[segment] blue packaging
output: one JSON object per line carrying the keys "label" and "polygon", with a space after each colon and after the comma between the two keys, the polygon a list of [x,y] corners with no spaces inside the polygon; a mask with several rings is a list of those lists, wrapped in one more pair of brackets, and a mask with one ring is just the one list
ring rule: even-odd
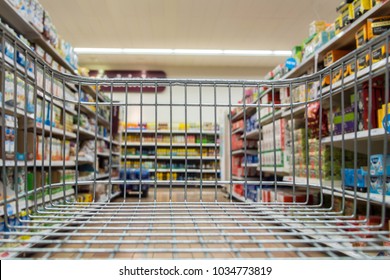
{"label": "blue packaging", "polygon": [[372,176],[370,180],[370,192],[374,194],[381,194],[385,193],[386,195],[390,195],[390,176],[387,176],[386,183],[387,184],[383,184],[383,177],[379,176],[380,177]]}
{"label": "blue packaging", "polygon": [[[353,169],[344,169],[342,172],[343,182],[343,186],[347,189],[355,189],[355,170]],[[363,168],[356,170],[356,177],[357,175],[356,182],[356,186],[358,191],[366,191],[367,189],[366,179],[367,173]]]}
{"label": "blue packaging", "polygon": [[373,176],[380,176],[384,175],[384,171],[386,167],[386,175],[390,175],[390,155],[387,155],[385,159],[382,153],[377,155],[372,155],[370,158],[370,175]]}
{"label": "blue packaging", "polygon": [[[140,169],[131,169],[123,170],[123,168],[120,172],[120,180],[150,180],[150,174],[148,170],[143,169],[141,174]],[[120,188],[122,192],[127,191],[139,191],[140,189],[140,185],[140,184],[138,183],[134,184],[126,184],[126,188],[123,183],[121,186],[120,184]],[[149,185],[141,184],[141,191],[146,196],[149,189]]]}

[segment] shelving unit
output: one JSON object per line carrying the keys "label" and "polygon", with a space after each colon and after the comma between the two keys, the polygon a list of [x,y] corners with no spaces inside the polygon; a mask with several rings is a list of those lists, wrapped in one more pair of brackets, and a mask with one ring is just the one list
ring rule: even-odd
{"label": "shelving unit", "polygon": [[[55,97],[56,92],[46,91],[50,87],[55,90],[53,86],[47,86],[46,89],[42,88],[38,82],[38,78],[45,80],[45,75],[39,73],[45,64],[49,72],[51,68],[42,59],[38,58],[33,72],[26,71],[24,67],[15,62],[7,56],[3,57],[2,52],[0,55],[0,62],[4,61],[5,70],[15,74],[26,83],[33,85],[35,84],[37,97],[44,102],[45,106],[56,105],[61,111],[66,113],[75,118],[79,115],[76,110],[79,105],[69,106],[64,106],[63,96]],[[70,65],[30,23],[19,15],[12,5],[5,0],[0,0],[0,18],[18,33],[22,35],[32,43],[38,44],[47,53],[68,73],[77,75],[77,71]],[[84,140],[91,140],[95,138],[95,134],[74,125],[74,131],[68,131],[61,127],[46,125],[35,121],[34,114],[28,113],[22,109],[5,106],[4,108],[0,107],[1,111],[17,118],[19,123],[18,127],[19,131],[24,129],[25,118],[27,118],[27,131],[32,132],[36,131],[37,135],[48,137],[62,141],[64,139],[69,140],[74,143],[77,139],[77,134],[79,135],[80,143],[75,143],[78,148]],[[46,170],[50,167],[57,171],[63,168],[67,170],[76,170],[76,158],[70,160],[32,160],[24,161],[4,160],[0,159],[0,165],[8,168],[17,167],[21,168],[26,167],[29,173],[35,165],[40,173],[42,167]],[[77,88],[81,85],[81,90],[89,94],[100,101],[106,101],[102,94],[87,84],[74,84],[68,82],[61,84],[61,88],[77,96],[79,89]],[[109,121],[99,115],[85,104],[81,103],[80,110],[91,118],[96,119],[99,125],[104,127],[109,131],[111,127]],[[97,159],[93,160],[79,157],[77,163],[79,165],[93,165],[101,162]],[[115,165],[111,174],[98,175],[99,180],[116,174],[121,165]],[[26,45],[18,39],[15,39],[20,50],[27,49]],[[103,140],[107,143],[111,142],[110,137],[105,137],[98,135],[97,140]],[[113,146],[120,151],[120,141],[112,141]],[[0,22],[0,29],[7,35],[9,31]],[[61,199],[63,195],[61,192],[52,197],[54,200]],[[102,158],[107,157],[107,153],[97,154],[97,156]],[[116,156],[120,156],[120,152],[116,152]],[[38,73],[36,78],[34,70]],[[61,115],[61,123],[64,118]],[[16,57],[16,49],[14,54]]]}
{"label": "shelving unit", "polygon": [[[317,73],[319,64],[325,59],[325,54],[332,50],[336,50],[351,49],[355,44],[355,34],[366,22],[368,18],[390,15],[390,0],[377,5],[349,25],[331,40],[318,49],[314,54],[304,60],[296,67],[281,78],[283,80],[295,78]],[[356,73],[341,79],[327,86],[319,86],[317,90],[317,96],[322,98],[319,99],[325,111],[330,108],[329,99],[332,98],[333,102],[333,107],[341,105],[341,92],[346,95],[348,91],[353,91],[357,85],[369,80],[370,78],[379,76],[384,74],[388,68],[389,61],[385,58],[365,68],[356,71]],[[374,128],[369,131],[365,130],[354,133],[346,133],[343,135],[338,135],[322,137],[320,143],[327,147],[331,146],[350,151],[354,149],[354,145],[355,141],[359,143],[358,153],[367,153],[367,143],[379,143],[370,151],[381,153],[380,147],[389,135],[381,128]],[[305,118],[305,114],[308,110],[307,104],[295,102],[293,108],[285,104],[281,106],[274,106],[278,109],[268,115],[260,118],[260,127],[281,119],[289,120],[293,119],[296,120]],[[237,112],[231,116],[231,124],[246,117],[247,121],[251,116],[258,114],[256,107],[263,108],[259,101],[264,96],[272,91],[276,93],[280,92],[281,88],[275,86],[264,90],[258,94],[257,98],[247,106],[242,105],[234,110]],[[266,175],[272,175],[284,178],[285,182],[291,180],[291,168],[277,168],[265,166],[260,167],[256,165],[257,170],[262,172]],[[330,185],[324,180],[321,182],[330,188],[324,189],[324,193],[331,194],[331,186],[335,188],[336,197],[344,194],[349,198],[354,198],[354,192],[342,188],[341,182],[336,182]],[[256,130],[247,133],[241,138],[259,140],[262,136],[262,129]],[[295,181],[310,185],[319,185],[319,181],[314,179],[304,180],[306,178],[296,177]],[[369,198],[371,202],[381,203],[383,198],[382,195],[370,194]],[[367,201],[368,197],[366,193],[357,193],[356,196],[359,200]],[[243,128],[235,128],[232,133],[242,132]],[[252,168],[252,164],[246,166],[247,169]],[[349,54],[350,58],[353,59],[353,54]],[[237,155],[237,152],[232,152],[232,155]],[[324,76],[327,72],[324,69]],[[288,87],[288,80],[285,85]],[[228,111],[227,115],[232,114]],[[235,195],[240,196],[237,192]],[[246,103],[242,100],[242,104]]]}
{"label": "shelving unit", "polygon": [[[125,141],[121,142],[122,150],[122,160],[121,167],[132,168],[128,161],[132,161],[138,165],[142,162],[152,162],[152,166],[157,160],[157,166],[161,161],[163,164],[171,161],[177,167],[167,168],[148,168],[142,167],[143,170],[148,170],[152,178],[162,174],[169,175],[170,173],[175,174],[182,174],[187,173],[203,175],[207,174],[211,176],[216,173],[220,179],[220,162],[221,158],[219,154],[211,156],[201,155],[194,155],[186,149],[198,150],[200,154],[201,149],[215,149],[218,153],[220,147],[219,138],[220,131],[218,129],[216,135],[214,130],[205,130],[201,129],[173,130],[133,129],[129,129],[122,131],[122,136]],[[169,149],[168,153],[161,155],[147,154],[143,155],[135,154],[126,154],[126,149],[135,149],[141,147],[144,149]],[[201,135],[206,136],[208,135],[217,137],[217,143],[200,143],[194,142],[200,140]],[[216,168],[193,168],[192,165],[201,165],[202,161],[204,163],[216,163]],[[175,136],[180,137],[180,140],[170,140],[172,143],[155,139],[156,134],[159,137],[166,137]],[[181,149],[180,155],[176,155],[176,152],[170,149]],[[184,139],[186,135],[192,137],[191,141]],[[141,141],[141,136],[149,138]],[[133,141],[134,137],[139,138]],[[186,165],[191,167],[184,168]],[[125,139],[127,137],[130,139]]]}

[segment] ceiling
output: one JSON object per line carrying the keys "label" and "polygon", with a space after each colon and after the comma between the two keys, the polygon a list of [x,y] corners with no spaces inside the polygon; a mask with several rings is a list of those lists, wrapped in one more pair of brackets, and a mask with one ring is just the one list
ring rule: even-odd
{"label": "ceiling", "polygon": [[[341,0],[221,0],[92,0],[39,0],[51,16],[59,34],[75,47],[114,48],[152,48],[183,49],[227,49],[250,50],[289,50],[308,36],[308,25],[314,20],[323,19],[332,22],[336,16],[335,8]],[[134,66],[155,67],[173,66],[208,67],[262,67],[271,68],[286,59],[282,57],[236,57],[137,55],[80,55],[80,65],[109,69]]]}

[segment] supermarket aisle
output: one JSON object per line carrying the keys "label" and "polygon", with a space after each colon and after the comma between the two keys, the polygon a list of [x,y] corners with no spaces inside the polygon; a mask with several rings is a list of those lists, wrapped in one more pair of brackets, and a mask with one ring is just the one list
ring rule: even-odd
{"label": "supermarket aisle", "polygon": [[[97,209],[95,217],[88,216],[88,220],[96,223],[82,225],[77,229],[56,240],[59,244],[52,244],[48,246],[59,251],[55,253],[32,255],[36,258],[44,257],[51,258],[94,259],[119,258],[132,259],[155,258],[159,259],[164,258],[172,259],[181,258],[272,258],[321,257],[325,254],[315,250],[304,254],[294,252],[294,247],[306,248],[311,246],[301,243],[283,243],[287,239],[291,241],[299,238],[283,229],[277,229],[277,224],[273,224],[251,206],[238,203],[222,204],[228,201],[221,190],[218,194],[219,202],[210,204],[214,199],[214,191],[204,191],[204,204],[196,203],[153,206],[153,204],[137,204],[138,197],[129,197],[126,202],[136,202],[132,204],[110,204],[110,208]],[[169,189],[160,189],[158,199],[166,199],[169,195]],[[190,189],[188,195],[195,200],[199,198],[199,189]],[[182,197],[182,191],[176,189],[173,193],[174,200]],[[264,228],[267,226],[274,226],[272,230]],[[59,252],[71,249],[75,252]],[[95,252],[81,252],[88,249]],[[153,201],[152,195],[148,200]],[[273,248],[269,252],[266,248]],[[115,202],[121,202],[120,198]]]}

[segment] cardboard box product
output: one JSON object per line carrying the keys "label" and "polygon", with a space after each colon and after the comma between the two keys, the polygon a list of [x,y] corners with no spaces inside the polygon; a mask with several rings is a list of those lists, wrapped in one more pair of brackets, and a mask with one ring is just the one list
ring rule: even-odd
{"label": "cardboard box product", "polygon": [[386,131],[390,132],[390,103],[386,104],[383,104],[381,109],[378,110],[378,127],[381,128],[385,128],[386,130]]}
{"label": "cardboard box product", "polygon": [[386,171],[386,175],[390,177],[390,155],[385,156],[382,154],[379,154],[375,155],[371,155],[370,158],[370,175],[373,176],[383,176],[384,174],[385,169]]}
{"label": "cardboard box product", "polygon": [[372,0],[354,0],[353,3],[354,16],[355,20],[368,11],[372,8]]}
{"label": "cardboard box product", "polygon": [[385,181],[383,180],[383,176],[371,176],[370,181],[370,192],[374,194],[381,194],[390,195],[390,176],[387,176]]}
{"label": "cardboard box product", "polygon": [[353,4],[349,3],[347,3],[340,7],[339,12],[341,16],[342,24],[343,22],[343,27],[345,27],[354,21],[354,8]]}
{"label": "cardboard box product", "polygon": [[369,18],[367,21],[367,34],[368,40],[370,40],[384,33],[390,29],[390,16],[382,16],[384,17]]}
{"label": "cardboard box product", "polygon": [[365,23],[356,33],[355,35],[356,47],[357,48],[364,46],[368,41],[368,37],[367,26]]}
{"label": "cardboard box product", "polygon": [[313,21],[309,26],[309,36],[311,36],[315,34],[326,30],[327,26],[327,24],[326,22],[322,20],[317,20],[319,21]]}
{"label": "cardboard box product", "polygon": [[325,56],[324,64],[327,68],[329,66],[350,52],[349,50],[330,50]]}
{"label": "cardboard box product", "polygon": [[372,64],[374,64],[381,61],[381,60],[385,59],[388,51],[388,47],[386,47],[386,42],[385,44],[384,42],[377,45],[376,45],[372,48],[372,52],[370,58],[371,56],[372,62]]}
{"label": "cardboard box product", "polygon": [[369,50],[367,50],[362,53],[361,52],[358,56],[357,66],[358,64],[358,70],[361,70],[369,66],[370,64],[370,55]]}
{"label": "cardboard box product", "polygon": [[340,33],[344,26],[343,23],[343,19],[341,15],[339,15],[335,20],[334,24],[335,26],[335,33],[336,35]]}

